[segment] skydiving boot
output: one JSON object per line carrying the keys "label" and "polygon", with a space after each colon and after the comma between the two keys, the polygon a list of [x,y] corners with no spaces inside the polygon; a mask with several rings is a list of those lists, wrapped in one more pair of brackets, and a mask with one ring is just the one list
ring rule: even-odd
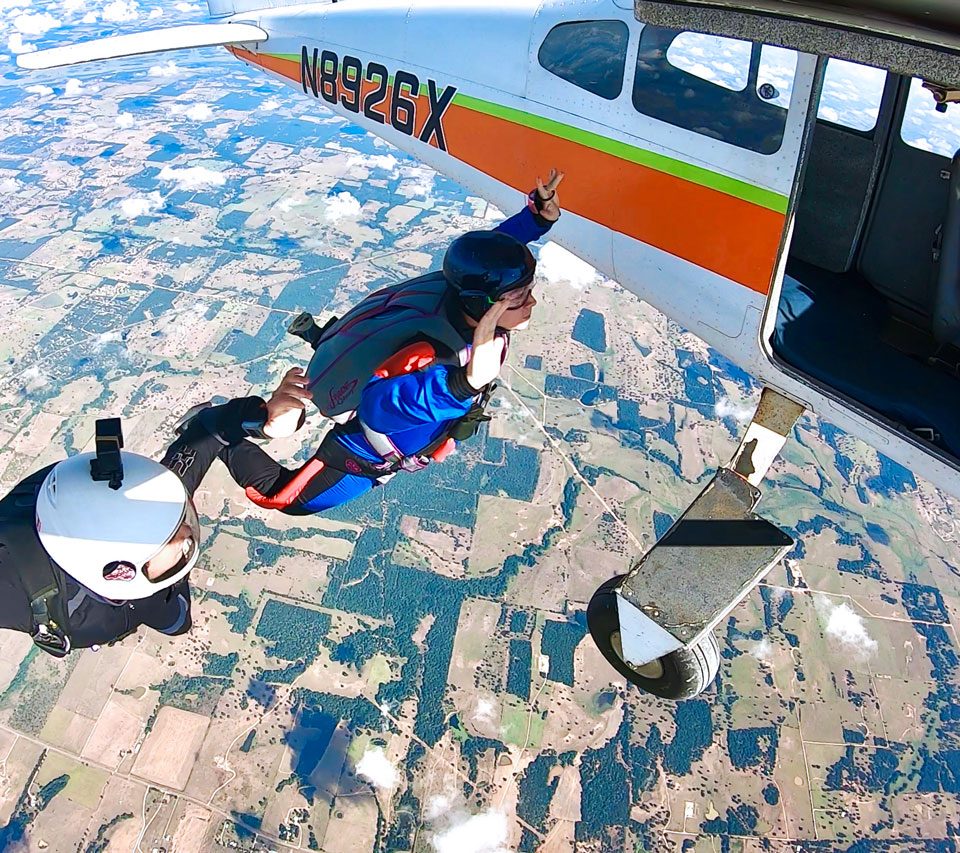
{"label": "skydiving boot", "polygon": [[174,434],[179,437],[184,433],[189,425],[200,412],[206,409],[212,408],[213,404],[211,401],[206,401],[193,406],[187,410],[175,424],[173,428]]}
{"label": "skydiving boot", "polygon": [[[266,439],[263,429],[269,414],[265,402],[262,398],[254,396],[245,398],[236,398],[219,405],[214,405],[211,400],[195,405],[184,414],[175,425],[174,430],[177,436],[182,436],[189,430],[199,429],[207,433],[225,446],[230,446],[246,438]],[[300,426],[306,416],[301,412]]]}

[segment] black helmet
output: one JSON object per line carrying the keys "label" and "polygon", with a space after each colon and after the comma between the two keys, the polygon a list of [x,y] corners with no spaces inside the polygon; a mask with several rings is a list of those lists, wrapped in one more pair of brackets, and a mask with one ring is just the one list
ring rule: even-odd
{"label": "black helmet", "polygon": [[496,231],[474,231],[463,235],[454,240],[445,254],[443,262],[443,276],[458,294],[465,314],[478,321],[492,304],[509,291],[526,286],[533,278],[536,262],[527,246],[507,234]]}

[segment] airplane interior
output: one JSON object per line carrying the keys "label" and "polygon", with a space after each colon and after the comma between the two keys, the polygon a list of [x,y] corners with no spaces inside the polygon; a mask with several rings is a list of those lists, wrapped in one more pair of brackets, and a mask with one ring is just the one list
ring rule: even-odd
{"label": "airplane interior", "polygon": [[[861,90],[862,98],[875,97],[874,110],[819,109],[801,189],[772,343],[775,356],[807,377],[872,410],[916,436],[960,460],[960,174],[960,144],[945,112],[937,111],[933,96],[918,81],[877,69],[873,96]],[[825,89],[831,73],[830,62],[826,70]]]}

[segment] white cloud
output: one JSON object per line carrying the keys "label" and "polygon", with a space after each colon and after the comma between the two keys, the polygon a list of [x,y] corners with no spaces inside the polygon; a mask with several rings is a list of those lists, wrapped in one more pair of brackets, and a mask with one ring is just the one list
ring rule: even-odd
{"label": "white cloud", "polygon": [[29,93],[41,96],[46,96],[54,93],[54,88],[41,84],[37,84],[25,87],[25,91]]}
{"label": "white cloud", "polygon": [[278,109],[280,106],[280,102],[273,98],[269,98],[260,104],[260,109],[267,111],[272,111]]}
{"label": "white cloud", "polygon": [[815,606],[825,624],[825,635],[837,641],[846,648],[863,657],[871,655],[878,650],[878,643],[868,635],[863,618],[846,603],[834,604],[828,597],[820,595],[815,598]]}
{"label": "white cloud", "polygon": [[762,663],[769,665],[771,663],[773,655],[773,648],[772,644],[768,638],[764,638],[750,647],[749,652],[755,658]]}
{"label": "white cloud", "polygon": [[489,723],[493,721],[495,706],[491,700],[482,697],[477,699],[476,707],[473,718],[475,722],[482,723]]}
{"label": "white cloud", "polygon": [[50,384],[47,376],[41,372],[39,366],[35,365],[20,373],[23,389],[28,395]]}
{"label": "white cloud", "polygon": [[36,51],[36,45],[24,41],[21,33],[13,32],[8,39],[7,46],[10,51],[15,54],[21,54]]}
{"label": "white cloud", "polygon": [[97,352],[101,351],[107,344],[121,341],[122,337],[121,333],[117,331],[109,331],[98,335],[95,339],[93,345],[94,351]]}
{"label": "white cloud", "polygon": [[166,63],[158,65],[151,66],[148,72],[149,76],[154,77],[171,77],[177,75],[180,70],[173,60],[168,60]]}
{"label": "white cloud", "polygon": [[0,193],[9,193],[17,191],[19,189],[19,185],[17,181],[10,177],[0,180]]}
{"label": "white cloud", "polygon": [[288,213],[292,208],[306,203],[307,199],[304,197],[297,195],[293,195],[291,196],[286,196],[278,202],[275,206],[276,211],[280,213]]}
{"label": "white cloud", "polygon": [[425,816],[427,820],[434,821],[446,814],[454,807],[454,798],[450,795],[435,795],[428,800],[425,812]]}
{"label": "white cloud", "polygon": [[84,91],[83,83],[77,78],[69,78],[66,83],[64,89],[64,96],[71,97],[78,95]]}
{"label": "white cloud", "polygon": [[64,0],[63,5],[63,10],[66,12],[78,12],[82,10],[87,3],[87,0]]}
{"label": "white cloud", "polygon": [[179,2],[174,5],[174,7],[176,10],[184,13],[198,11],[201,7],[198,5],[185,2]]}
{"label": "white cloud", "polygon": [[88,24],[92,24],[97,22],[99,17],[97,13],[92,11],[84,15],[82,19],[82,23]]}
{"label": "white cloud", "polygon": [[32,0],[0,0],[0,13],[15,9],[28,7],[32,5]]}
{"label": "white cloud", "polygon": [[368,155],[356,154],[350,156],[347,161],[346,166],[348,170],[358,166],[368,170],[377,169],[381,169],[393,172],[398,167],[398,161],[396,157],[390,154],[384,155]]}
{"label": "white cloud", "polygon": [[205,103],[197,103],[186,109],[185,114],[187,118],[196,121],[206,121],[212,118],[213,112],[209,105]]}
{"label": "white cloud", "polygon": [[148,17],[150,19],[154,19],[162,17],[163,13],[162,9],[158,7],[155,7],[150,10]]}
{"label": "white cloud", "polygon": [[348,192],[341,192],[334,195],[326,196],[324,214],[327,221],[333,223],[345,218],[356,218],[360,216],[362,208],[358,200]]}
{"label": "white cloud", "polygon": [[398,188],[398,192],[409,197],[427,197],[434,188],[435,174],[421,170],[407,176],[402,182]]}
{"label": "white cloud", "polygon": [[171,181],[176,183],[177,189],[187,191],[204,189],[225,185],[226,177],[221,173],[205,167],[199,167],[179,168],[167,166],[157,175],[161,181]]}
{"label": "white cloud", "polygon": [[399,775],[397,770],[387,757],[381,748],[368,748],[356,766],[357,774],[371,782],[376,788],[387,790],[395,788],[399,780]]}
{"label": "white cloud", "polygon": [[576,289],[581,290],[598,279],[598,274],[594,268],[576,256],[554,242],[548,242],[539,251],[537,271],[539,275],[551,284],[566,283]]}
{"label": "white cloud", "polygon": [[745,424],[750,422],[754,413],[755,407],[748,404],[735,404],[727,397],[723,395],[716,403],[715,410],[717,417],[722,418],[731,417],[739,423]]}
{"label": "white cloud", "polygon": [[123,199],[120,203],[121,212],[125,218],[130,219],[151,214],[160,210],[163,206],[163,201],[158,191],[154,191],[146,195],[136,196],[129,198]]}
{"label": "white cloud", "polygon": [[122,129],[128,129],[133,127],[135,123],[133,115],[128,112],[121,112],[116,117],[116,126]]}
{"label": "white cloud", "polygon": [[115,0],[104,7],[102,11],[103,21],[120,22],[136,20],[140,17],[140,10],[135,0]]}
{"label": "white cloud", "polygon": [[428,819],[440,825],[434,832],[431,842],[437,853],[509,853],[506,843],[508,836],[508,824],[505,814],[493,810],[472,816],[460,808],[455,808],[453,798],[449,796],[437,796],[428,801],[426,813]]}
{"label": "white cloud", "polygon": [[35,14],[26,13],[18,15],[12,22],[14,29],[23,34],[35,36],[44,34],[50,30],[55,28],[61,26],[62,22],[48,13],[44,12]]}

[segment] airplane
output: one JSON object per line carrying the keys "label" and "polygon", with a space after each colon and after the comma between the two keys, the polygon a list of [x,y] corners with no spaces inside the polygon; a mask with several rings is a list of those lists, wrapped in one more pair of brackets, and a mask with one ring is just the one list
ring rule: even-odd
{"label": "airplane", "polygon": [[[664,699],[689,699],[713,683],[721,657],[712,630],[790,549],[792,538],[754,513],[765,476],[804,410],[816,413],[954,496],[960,494],[960,129],[960,7],[951,0],[508,0],[494,5],[484,0],[208,0],[211,23],[168,28],[19,55],[20,67],[34,69],[215,44],[410,154],[505,210],[544,162],[565,170],[564,215],[550,237],[690,331],[764,384],[760,403],[738,449],[666,534],[629,571],[600,586],[587,608],[589,631],[608,662],[629,682]],[[844,75],[859,100],[855,110],[843,94]],[[917,137],[917,115],[935,133]]]}

